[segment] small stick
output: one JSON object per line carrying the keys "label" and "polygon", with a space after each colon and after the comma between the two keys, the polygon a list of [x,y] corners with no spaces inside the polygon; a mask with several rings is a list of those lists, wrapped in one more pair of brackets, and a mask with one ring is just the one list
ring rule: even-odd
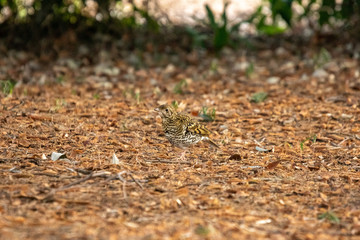
{"label": "small stick", "polygon": [[[125,174],[129,175],[133,182],[134,181],[142,190],[144,189],[140,182],[134,178],[132,174],[126,171],[123,171],[118,173],[112,176],[109,172],[103,171],[100,172],[90,172],[87,176],[83,178],[66,185],[57,189],[52,189],[50,193],[43,198],[43,200],[47,200],[51,198],[56,192],[60,191],[65,190],[75,185],[79,184],[88,180],[95,177],[105,177],[110,175],[111,176],[107,178],[107,182],[114,179],[118,179],[123,182],[123,186],[124,198],[128,197],[127,196],[126,191],[126,183],[128,182],[124,177],[123,179],[122,175]],[[83,172],[85,171],[79,169],[75,169],[75,171],[79,172]]]}
{"label": "small stick", "polygon": [[136,184],[142,189],[145,189],[143,187],[138,180],[135,179],[131,173],[129,175]]}
{"label": "small stick", "polygon": [[176,161],[163,160],[159,159],[154,159],[156,160],[145,160],[145,162],[158,163],[162,163],[177,164],[189,164],[191,165],[192,163],[188,161],[178,161],[174,162]]}
{"label": "small stick", "polygon": [[55,190],[58,191],[64,190],[70,188],[70,187],[86,181],[93,177],[93,173],[92,171],[89,175],[84,178],[78,180],[62,187],[58,189]]}

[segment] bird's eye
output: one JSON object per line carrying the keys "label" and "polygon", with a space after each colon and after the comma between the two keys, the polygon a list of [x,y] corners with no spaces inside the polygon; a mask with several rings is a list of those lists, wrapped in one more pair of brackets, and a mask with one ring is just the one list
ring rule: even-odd
{"label": "bird's eye", "polygon": [[170,111],[166,108],[165,111],[168,112]]}

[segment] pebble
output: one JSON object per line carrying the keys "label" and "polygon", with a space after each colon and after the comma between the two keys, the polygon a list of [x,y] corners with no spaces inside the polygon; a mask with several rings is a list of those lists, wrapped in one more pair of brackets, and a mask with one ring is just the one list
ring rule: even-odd
{"label": "pebble", "polygon": [[277,84],[280,80],[280,78],[275,76],[271,76],[273,77],[269,77],[266,81],[268,82],[266,83],[273,84]]}
{"label": "pebble", "polygon": [[329,75],[328,74],[324,69],[318,69],[314,71],[312,75],[313,77],[318,78],[325,78]]}

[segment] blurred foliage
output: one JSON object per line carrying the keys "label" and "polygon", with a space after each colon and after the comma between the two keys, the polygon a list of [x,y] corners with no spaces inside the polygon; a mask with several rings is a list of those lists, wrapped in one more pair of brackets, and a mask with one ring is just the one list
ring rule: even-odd
{"label": "blurred foliage", "polygon": [[[136,6],[135,1],[117,0],[0,0],[0,35],[6,37],[9,46],[21,46],[25,43],[30,47],[39,40],[47,36],[56,37],[66,34],[71,30],[76,31],[76,36],[86,40],[94,37],[96,33],[102,33],[116,38],[129,39],[133,47],[146,48],[153,43],[159,44],[159,40],[166,41],[170,39],[183,43],[184,35],[191,41],[186,42],[189,49],[198,48],[212,49],[217,52],[221,51],[224,47],[236,48],[241,41],[240,30],[241,25],[245,23],[255,26],[258,32],[267,35],[279,34],[291,28],[298,22],[305,19],[312,23],[308,26],[320,29],[325,25],[329,26],[350,25],[355,26],[359,19],[360,7],[360,0],[262,0],[261,4],[247,20],[233,22],[229,21],[227,11],[230,1],[224,1],[222,12],[218,17],[208,4],[204,6],[206,15],[196,26],[182,26],[181,34],[177,34],[175,29],[160,23],[159,19],[151,15],[146,7],[150,0],[138,1]],[[169,35],[168,29],[173,29],[173,35]],[[141,32],[143,37],[138,37]]]}
{"label": "blurred foliage", "polygon": [[250,99],[251,102],[260,103],[266,100],[268,96],[269,95],[265,92],[259,92],[252,94],[252,95]]}
{"label": "blurred foliage", "polygon": [[[31,44],[40,40],[47,36],[56,37],[66,34],[73,30],[78,34],[75,36],[87,40],[95,36],[95,33],[102,33],[117,37],[133,34],[137,31],[141,31],[145,33],[152,33],[156,34],[160,28],[159,22],[154,18],[145,10],[137,6],[133,3],[119,0],[48,0],[44,1],[38,0],[0,0],[0,35],[7,36],[9,45],[15,46],[27,43]],[[139,45],[144,45],[143,42],[135,42]]]}
{"label": "blurred foliage", "polygon": [[201,110],[200,112],[199,110],[199,115],[203,120],[207,122],[214,121],[216,116],[216,112],[215,107],[214,109],[213,107],[211,111],[208,107],[204,106],[203,106]]}
{"label": "blurred foliage", "polygon": [[223,13],[221,15],[221,19],[217,21],[215,18],[214,14],[209,5],[205,5],[208,21],[209,26],[212,32],[212,47],[217,51],[221,50],[224,47],[233,45],[232,39],[231,38],[231,34],[235,33],[236,34],[238,30],[241,23],[241,22],[235,24],[231,26],[228,26],[228,19],[226,14],[226,10],[228,5],[227,1],[224,5]]}
{"label": "blurred foliage", "polygon": [[326,50],[326,49],[322,47],[319,52],[319,53],[314,56],[314,64],[315,68],[323,68],[324,65],[331,61],[331,57],[332,59],[330,52]]}
{"label": "blurred foliage", "polygon": [[[305,18],[314,23],[315,26],[319,29],[323,27],[324,25],[335,26],[340,23],[345,25],[350,23],[359,21],[360,11],[360,0],[344,0],[340,1],[334,0],[263,0],[262,3],[247,21],[255,25],[258,32],[268,35],[272,35],[282,33],[286,30],[294,25],[294,22],[298,22]],[[294,11],[296,7],[298,11]]]}
{"label": "blurred foliage", "polygon": [[5,96],[10,95],[11,95],[16,84],[16,83],[17,82],[12,79],[8,79],[6,80],[0,80],[0,87],[1,91]]}
{"label": "blurred foliage", "polygon": [[191,27],[186,27],[186,32],[190,35],[192,39],[192,43],[193,47],[197,48],[199,47],[212,49],[218,52],[227,46],[230,47],[236,47],[236,43],[238,39],[239,35],[239,27],[245,21],[240,21],[233,24],[229,24],[229,21],[226,13],[229,2],[225,2],[223,7],[223,11],[221,14],[220,19],[217,19],[213,10],[206,3],[205,7],[207,19],[206,20],[204,26],[205,31],[202,32]]}
{"label": "blurred foliage", "polygon": [[326,220],[334,224],[340,224],[340,220],[336,214],[334,212],[330,211],[327,211],[323,213],[319,215],[318,214],[318,219],[322,220]]}
{"label": "blurred foliage", "polygon": [[184,94],[185,89],[187,86],[188,85],[186,79],[183,79],[175,85],[173,89],[173,92],[177,94]]}

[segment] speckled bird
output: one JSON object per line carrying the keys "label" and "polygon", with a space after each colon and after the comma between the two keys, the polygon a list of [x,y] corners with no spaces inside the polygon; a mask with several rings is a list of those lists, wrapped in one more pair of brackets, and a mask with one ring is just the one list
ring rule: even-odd
{"label": "speckled bird", "polygon": [[185,157],[186,148],[199,142],[203,140],[218,148],[220,147],[210,139],[209,136],[211,132],[203,125],[198,122],[187,115],[178,113],[171,105],[164,104],[154,109],[155,111],[159,112],[162,118],[162,126],[166,137],[172,145],[180,148],[185,149],[180,158],[184,161]]}

